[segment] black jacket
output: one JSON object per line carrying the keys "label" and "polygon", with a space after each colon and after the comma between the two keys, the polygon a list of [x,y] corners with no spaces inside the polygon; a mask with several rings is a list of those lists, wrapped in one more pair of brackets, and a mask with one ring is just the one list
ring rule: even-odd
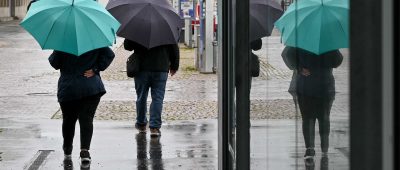
{"label": "black jacket", "polygon": [[[335,82],[333,74],[333,68],[337,67],[342,63],[343,57],[341,53],[337,50],[331,51],[320,55],[316,55],[307,51],[297,48],[290,47],[286,47],[282,53],[282,56],[284,60],[286,65],[291,69],[298,73],[293,77],[289,91],[296,91],[297,95],[304,95],[306,96],[323,98],[330,97],[334,97],[335,93]],[[312,75],[306,76],[299,74],[303,68],[309,69]]]}
{"label": "black jacket", "polygon": [[[61,74],[58,83],[58,94],[57,92],[58,101],[61,102],[81,99],[89,96],[98,95],[102,95],[106,93],[103,83],[100,76],[100,71],[104,71],[111,63],[115,56],[112,50],[108,47],[104,47],[87,52],[79,56],[76,56],[65,52],[55,51],[50,55],[49,59],[50,65],[56,69],[56,70],[60,69]],[[94,70],[96,74],[95,76],[88,78],[83,75],[85,71],[90,69]]]}
{"label": "black jacket", "polygon": [[174,70],[178,70],[179,66],[179,60],[180,56],[179,52],[179,48],[177,44],[165,45],[160,46],[149,49],[146,48],[132,41],[125,39],[124,43],[124,47],[125,49],[130,51],[134,50],[134,53],[139,57],[140,65],[140,71],[163,72],[167,72],[170,70],[168,69]]}

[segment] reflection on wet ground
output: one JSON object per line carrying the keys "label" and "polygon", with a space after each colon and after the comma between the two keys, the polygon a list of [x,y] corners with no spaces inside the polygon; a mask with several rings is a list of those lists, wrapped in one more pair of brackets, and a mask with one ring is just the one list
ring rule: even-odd
{"label": "reflection on wet ground", "polygon": [[320,158],[320,169],[316,168],[315,161],[319,161],[317,160],[310,160],[312,161],[305,160],[304,162],[305,166],[305,170],[329,170],[329,158],[327,157],[324,157]]}
{"label": "reflection on wet ground", "polygon": [[[19,136],[19,131],[31,131],[30,126],[31,122],[22,122],[16,121],[12,123],[14,127],[22,126],[24,128],[13,133],[7,133],[7,140],[0,134],[0,142],[5,145],[0,146],[0,151],[7,155],[4,164],[0,164],[0,169],[22,169],[27,166],[29,167],[37,152],[44,149],[53,150],[40,165],[41,169],[103,169],[107,170],[112,169],[150,169],[154,170],[163,169],[217,169],[217,127],[216,120],[173,122],[166,122],[161,129],[163,135],[158,138],[151,138],[149,134],[138,134],[132,122],[123,122],[95,121],[94,126],[94,134],[90,151],[92,159],[90,167],[82,168],[79,157],[79,149],[74,149],[72,155],[72,161],[68,164],[63,160],[64,156],[61,147],[62,142],[61,129],[61,121],[55,120],[43,120],[37,121],[39,130],[32,130],[40,135],[35,135],[29,133],[22,139],[32,141],[27,146],[27,142],[16,142],[23,138]],[[79,148],[79,127],[76,131],[74,143],[75,148]],[[22,149],[26,158],[21,158],[21,154],[14,157],[12,157]],[[19,164],[15,162],[23,162],[23,164]],[[4,128],[1,124],[0,128]]]}
{"label": "reflection on wet ground", "polygon": [[[151,136],[150,141],[147,141],[146,134],[142,133],[140,133],[136,135],[137,152],[137,169],[140,170],[146,170],[149,168],[153,169],[162,170],[164,169],[162,155],[162,146],[160,142],[160,137],[152,137]],[[149,151],[147,153],[147,148],[149,142]],[[149,160],[148,157],[148,153],[149,155]]]}
{"label": "reflection on wet ground", "polygon": [[[163,135],[159,138],[151,138],[149,134],[138,134],[132,122],[95,121],[95,127],[91,150],[92,162],[89,169],[141,169],[145,170],[166,169],[217,169],[218,159],[217,120],[198,120],[196,121],[182,121],[166,122],[161,129]],[[313,164],[307,165],[302,158],[304,153],[301,136],[301,131],[297,131],[298,136],[296,140],[296,122],[292,120],[262,120],[252,121],[251,136],[251,167],[255,170],[291,170],[295,169],[299,170],[306,169],[320,170],[339,169],[344,170],[348,169],[348,148],[346,134],[334,127],[345,127],[343,122],[334,121],[331,136],[331,145],[327,159],[321,158],[321,154],[318,148]],[[62,142],[61,131],[61,121],[54,120],[36,121],[35,123],[29,122],[12,121],[12,123],[6,119],[1,119],[5,126],[0,125],[3,130],[0,134],[0,150],[3,160],[0,165],[0,169],[22,169],[31,162],[38,150],[55,150],[49,154],[41,167],[43,169],[71,169],[63,166],[63,155],[61,147]],[[75,169],[80,168],[79,155],[79,149],[75,149],[72,154],[72,161]],[[74,142],[75,148],[79,148],[79,127]],[[10,130],[6,132],[6,136],[3,135],[5,127],[18,130]],[[22,137],[19,133],[25,131],[26,136]],[[316,137],[316,142],[320,141]],[[16,162],[24,162],[22,164]]]}

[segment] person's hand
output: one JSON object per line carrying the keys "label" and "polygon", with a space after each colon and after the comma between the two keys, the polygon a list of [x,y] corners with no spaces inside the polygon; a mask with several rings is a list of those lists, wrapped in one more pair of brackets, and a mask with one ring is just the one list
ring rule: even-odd
{"label": "person's hand", "polygon": [[306,76],[306,77],[311,75],[311,73],[309,69],[303,68],[302,67],[301,74],[301,75]]}
{"label": "person's hand", "polygon": [[176,74],[176,70],[171,70],[169,71],[171,76],[174,76]]}
{"label": "person's hand", "polygon": [[84,76],[87,78],[89,78],[95,75],[94,71],[91,69],[89,70],[88,70],[84,72]]}

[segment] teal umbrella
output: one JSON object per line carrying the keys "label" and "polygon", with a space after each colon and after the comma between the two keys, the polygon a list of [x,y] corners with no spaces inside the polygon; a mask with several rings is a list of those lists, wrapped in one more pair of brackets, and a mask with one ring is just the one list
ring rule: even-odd
{"label": "teal umbrella", "polygon": [[281,33],[283,43],[288,46],[297,47],[314,53],[318,55],[330,51],[342,48],[347,48],[349,45],[349,9],[348,0],[299,0],[290,5],[288,9],[279,20],[275,22],[275,25]]}
{"label": "teal umbrella", "polygon": [[43,49],[52,49],[76,55],[78,56],[91,50],[112,45],[115,40],[116,36],[115,34],[118,29],[120,24],[112,15],[96,2],[92,0],[39,0],[31,5],[26,17],[24,19],[20,24],[26,30],[35,38]]}

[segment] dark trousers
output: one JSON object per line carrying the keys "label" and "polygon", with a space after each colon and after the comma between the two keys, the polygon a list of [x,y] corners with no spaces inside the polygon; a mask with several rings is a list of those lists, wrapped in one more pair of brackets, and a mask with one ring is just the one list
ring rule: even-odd
{"label": "dark trousers", "polygon": [[60,102],[62,113],[63,119],[62,128],[62,132],[64,141],[63,144],[64,154],[68,154],[68,155],[72,153],[74,133],[75,131],[75,125],[78,119],[80,126],[81,145],[81,149],[85,149],[89,150],[93,132],[93,119],[98,105],[100,101],[100,96],[91,96],[81,99],[72,101]]}
{"label": "dark trousers", "polygon": [[319,128],[319,132],[321,140],[321,148],[322,152],[327,152],[329,147],[330,120],[330,112],[334,98],[335,97],[317,98],[318,97],[303,96],[299,95],[298,98],[299,107],[301,112],[302,118],[302,127],[306,148],[314,148],[315,146],[314,139],[315,141],[315,126],[316,120],[318,120]]}

